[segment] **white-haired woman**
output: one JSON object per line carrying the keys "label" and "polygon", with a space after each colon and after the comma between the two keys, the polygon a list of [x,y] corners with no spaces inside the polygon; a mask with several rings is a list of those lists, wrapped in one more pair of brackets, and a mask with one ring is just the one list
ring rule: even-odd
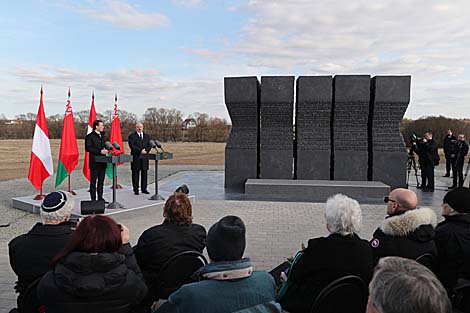
{"label": "white-haired woman", "polygon": [[349,275],[355,275],[361,277],[367,285],[372,277],[373,267],[373,259],[371,247],[368,241],[362,239],[357,235],[362,225],[362,213],[358,201],[341,194],[337,194],[326,201],[325,212],[326,227],[329,232],[329,236],[310,239],[306,249],[298,253],[288,274],[288,279],[281,288],[278,299],[283,309],[292,313],[299,312],[309,312],[316,297],[327,284],[341,277]]}

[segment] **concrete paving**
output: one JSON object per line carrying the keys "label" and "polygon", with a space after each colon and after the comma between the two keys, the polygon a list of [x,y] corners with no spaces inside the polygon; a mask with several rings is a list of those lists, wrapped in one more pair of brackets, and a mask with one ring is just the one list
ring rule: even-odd
{"label": "concrete paving", "polygon": [[[269,270],[297,252],[300,248],[302,243],[307,244],[308,239],[327,234],[324,220],[323,203],[256,201],[223,193],[223,174],[220,167],[162,167],[159,173],[159,179],[168,178],[161,181],[162,188],[172,190],[182,182],[189,183],[191,193],[196,195],[193,211],[194,222],[202,225],[207,229],[215,222],[225,215],[237,215],[243,219],[247,228],[247,245],[245,256],[252,258],[256,270]],[[16,277],[10,268],[7,243],[17,235],[27,232],[40,218],[36,215],[9,208],[9,200],[15,196],[22,196],[35,193],[26,179],[5,182],[0,182],[0,224],[10,223],[9,227],[0,228],[0,313],[7,312],[16,305],[16,295],[13,290]],[[127,215],[117,219],[128,226],[131,232],[131,243],[135,244],[141,233],[146,229],[162,221],[162,205],[145,210],[145,214]],[[361,205],[363,212],[363,228],[360,234],[364,239],[370,239],[374,230],[381,222],[385,214],[385,203],[375,205]],[[418,195],[423,205],[432,207],[440,216],[440,204],[445,191],[437,189],[435,193],[423,193],[418,190]],[[443,175],[442,166],[436,172],[436,187],[443,189],[451,183],[451,179],[438,177]],[[130,172],[120,168],[121,183],[130,184]],[[76,188],[85,188],[87,183],[79,178],[75,184]],[[49,178],[44,191],[53,190],[52,184],[54,179]],[[205,179],[204,171],[216,170],[207,174],[211,178]],[[185,170],[179,175],[173,174]],[[204,172],[195,173],[198,169]]]}

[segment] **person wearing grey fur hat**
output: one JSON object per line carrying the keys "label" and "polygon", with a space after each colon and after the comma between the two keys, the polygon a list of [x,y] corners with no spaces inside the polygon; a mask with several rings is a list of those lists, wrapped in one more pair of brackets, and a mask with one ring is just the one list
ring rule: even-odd
{"label": "person wearing grey fur hat", "polygon": [[57,253],[63,249],[71,237],[76,224],[69,222],[74,202],[72,196],[68,193],[60,191],[48,193],[43,200],[40,211],[42,223],[38,223],[27,233],[19,236],[10,241],[9,246],[9,252],[10,264],[12,269],[19,278],[14,288],[19,295],[17,300],[20,311],[21,311],[20,305],[23,294],[28,285],[51,269],[50,264],[51,260]]}
{"label": "person wearing grey fur hat", "polygon": [[435,241],[438,251],[438,260],[437,275],[447,290],[451,290],[456,284],[459,278],[470,280],[470,189],[465,187],[459,187],[450,191],[444,196],[442,206],[442,214],[445,220],[437,225]]}
{"label": "person wearing grey fur hat", "polygon": [[158,313],[175,312],[209,313],[222,312],[282,312],[279,304],[275,302],[275,282],[271,275],[264,271],[254,272],[249,258],[243,258],[246,242],[245,236],[246,232],[244,222],[237,216],[225,216],[210,228],[207,238],[207,250],[211,263],[199,269],[193,276],[201,281],[195,283],[184,285],[170,296],[168,300],[157,310]]}

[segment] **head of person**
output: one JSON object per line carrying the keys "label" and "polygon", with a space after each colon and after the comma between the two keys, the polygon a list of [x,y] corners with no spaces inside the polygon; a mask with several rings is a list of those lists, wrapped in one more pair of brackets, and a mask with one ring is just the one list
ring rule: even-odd
{"label": "head of person", "polygon": [[191,225],[192,221],[192,205],[190,200],[187,195],[181,192],[176,192],[169,196],[164,206],[163,214],[165,221],[172,224],[183,225]]}
{"label": "head of person", "polygon": [[418,201],[416,193],[410,190],[402,188],[397,188],[390,192],[389,196],[385,197],[384,200],[387,204],[387,214],[391,216],[407,211],[417,209]]}
{"label": "head of person", "polygon": [[104,129],[104,122],[101,120],[97,120],[93,121],[93,130],[95,131],[102,132]]}
{"label": "head of person", "polygon": [[122,247],[122,237],[121,235],[122,227],[109,217],[97,214],[98,215],[91,215],[86,217],[79,223],[70,240],[63,250],[53,258],[52,263],[55,265],[71,253],[74,252],[97,253],[111,253],[116,252]]}
{"label": "head of person", "polygon": [[447,135],[451,136],[453,134],[451,129],[448,129],[447,131]]}
{"label": "head of person", "polygon": [[341,194],[336,194],[328,199],[325,206],[325,214],[326,226],[329,232],[333,234],[334,233],[340,234],[344,236],[351,235],[359,233],[362,226],[362,212],[358,201]]}
{"label": "head of person", "polygon": [[446,193],[443,199],[442,208],[443,212],[442,213],[443,216],[447,216],[459,214],[463,214],[470,213],[470,189],[466,187],[458,187]]}
{"label": "head of person", "polygon": [[144,128],[142,123],[138,122],[140,123],[136,123],[135,129],[137,131],[135,132],[142,133]]}
{"label": "head of person", "polygon": [[413,260],[397,257],[386,257],[381,259],[375,269],[373,278],[369,285],[369,297],[367,305],[367,313],[413,313],[417,312],[438,313],[452,313],[452,308],[445,289],[435,275],[426,267]]}
{"label": "head of person", "polygon": [[234,261],[242,259],[246,244],[246,229],[242,220],[236,216],[225,216],[216,223],[212,225],[208,232],[206,242],[206,247],[210,260],[214,262],[227,261]]}
{"label": "head of person", "polygon": [[465,135],[461,133],[461,134],[458,135],[458,139],[459,141],[463,141],[464,143],[465,139]]}
{"label": "head of person", "polygon": [[433,133],[430,131],[426,131],[424,134],[424,138],[427,140],[432,140],[433,138]]}
{"label": "head of person", "polygon": [[44,224],[59,224],[69,220],[74,204],[74,200],[71,194],[60,191],[56,191],[48,194],[43,200],[41,206],[40,212],[40,216]]}

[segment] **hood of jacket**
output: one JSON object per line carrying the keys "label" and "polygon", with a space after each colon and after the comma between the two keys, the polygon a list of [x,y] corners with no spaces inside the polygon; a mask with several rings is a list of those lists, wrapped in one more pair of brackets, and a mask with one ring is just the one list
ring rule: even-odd
{"label": "hood of jacket", "polygon": [[65,258],[63,262],[57,264],[54,270],[55,281],[58,287],[63,289],[68,293],[80,297],[97,297],[103,294],[117,290],[125,283],[127,279],[128,269],[124,262],[125,256],[119,253],[95,253],[73,252]]}
{"label": "hood of jacket", "polygon": [[417,208],[419,209],[409,210],[402,214],[386,218],[380,228],[385,235],[405,237],[413,233],[418,237],[425,237],[422,239],[426,239],[430,236],[434,237],[434,229],[437,224],[437,217],[434,211],[428,208]]}
{"label": "hood of jacket", "polygon": [[244,258],[236,261],[230,261],[214,262],[202,267],[193,274],[193,278],[198,279],[228,280],[246,278],[252,275],[253,270],[251,262],[249,258]]}

